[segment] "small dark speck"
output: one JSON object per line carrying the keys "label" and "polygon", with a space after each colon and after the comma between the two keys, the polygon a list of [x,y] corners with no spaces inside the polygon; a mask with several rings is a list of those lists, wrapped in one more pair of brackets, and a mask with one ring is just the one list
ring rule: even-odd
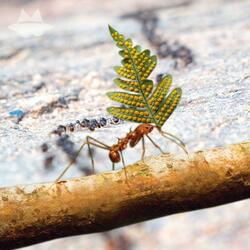
{"label": "small dark speck", "polygon": [[86,176],[94,174],[94,171],[91,169],[87,167],[81,167],[80,169]]}
{"label": "small dark speck", "polygon": [[47,152],[48,150],[48,144],[47,143],[43,143],[41,146],[42,153],[43,152]]}
{"label": "small dark speck", "polygon": [[66,182],[68,181],[62,180],[57,182],[59,184],[67,183]]}
{"label": "small dark speck", "polygon": [[13,220],[10,221],[14,224],[16,224],[17,221],[13,219]]}
{"label": "small dark speck", "polygon": [[52,169],[53,165],[54,156],[50,156],[46,157],[44,161],[44,165],[45,169],[50,170],[48,169]]}
{"label": "small dark speck", "polygon": [[164,74],[157,74],[156,79],[157,83],[161,82],[162,78],[163,78]]}
{"label": "small dark speck", "polygon": [[2,200],[4,201],[8,201],[8,197],[4,197],[3,195]]}
{"label": "small dark speck", "polygon": [[167,168],[172,168],[174,167],[170,164],[167,164]]}

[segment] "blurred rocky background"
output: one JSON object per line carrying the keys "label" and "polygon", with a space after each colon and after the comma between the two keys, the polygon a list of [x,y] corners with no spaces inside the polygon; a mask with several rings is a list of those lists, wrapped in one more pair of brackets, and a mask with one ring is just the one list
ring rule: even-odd
{"label": "blurred rocky background", "polygon": [[[80,1],[72,0],[65,1],[31,0],[1,0],[0,5],[0,105],[0,186],[52,181],[56,178],[88,134],[108,144],[115,142],[117,137],[124,135],[135,124],[113,120],[106,112],[106,107],[113,105],[104,93],[117,87],[111,82],[115,75],[112,67],[120,64],[120,58],[108,32],[107,25],[110,24],[144,48],[148,48],[159,57],[157,68],[152,75],[152,79],[160,78],[161,74],[172,73],[175,86],[180,86],[183,90],[183,98],[178,108],[163,128],[183,139],[190,151],[249,140],[250,131],[250,0],[164,0],[105,1],[93,0]],[[245,250],[250,249],[250,201],[246,200],[220,207],[180,214],[130,226],[104,233],[60,239],[24,248],[28,250],[39,249],[119,249],[123,250],[180,249],[223,249]],[[23,8],[30,16],[39,9],[44,23],[53,26],[46,33],[25,37],[17,33],[24,27],[17,22]],[[90,173],[90,163],[89,156],[85,149],[75,166],[67,173],[66,177],[75,177]],[[96,147],[93,151],[98,171],[106,171],[111,169],[106,153]],[[99,122],[102,117],[108,123],[92,131],[78,125],[85,119]],[[135,162],[140,156],[140,146],[127,152],[124,157],[127,163]],[[152,136],[169,151],[175,153],[181,151],[172,144],[166,141],[156,133]],[[147,146],[147,155],[152,155],[158,152]],[[15,25],[15,31],[9,29],[9,25]],[[66,135],[64,131],[65,124],[67,131]]]}

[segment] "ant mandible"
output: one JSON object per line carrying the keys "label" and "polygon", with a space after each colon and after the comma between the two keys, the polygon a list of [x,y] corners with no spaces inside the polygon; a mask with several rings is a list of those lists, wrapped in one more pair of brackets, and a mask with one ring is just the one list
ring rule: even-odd
{"label": "ant mandible", "polygon": [[59,181],[76,160],[84,146],[87,144],[90,156],[94,173],[95,170],[93,157],[90,145],[95,146],[109,151],[109,157],[112,163],[112,170],[115,170],[115,163],[119,163],[121,160],[126,174],[125,163],[123,155],[123,151],[127,148],[128,144],[132,148],[136,146],[142,140],[142,149],[141,160],[144,161],[145,151],[145,135],[149,140],[161,153],[165,153],[158,144],[154,142],[154,141],[149,135],[155,127],[159,133],[166,138],[172,141],[183,149],[186,154],[188,155],[185,145],[180,139],[173,135],[164,131],[159,127],[148,123],[144,123],[137,126],[134,130],[127,133],[125,137],[121,138],[118,138],[118,142],[110,146],[90,136],[86,136],[86,142],[83,143],[77,152],[74,158],[67,166],[56,180],[55,182]]}

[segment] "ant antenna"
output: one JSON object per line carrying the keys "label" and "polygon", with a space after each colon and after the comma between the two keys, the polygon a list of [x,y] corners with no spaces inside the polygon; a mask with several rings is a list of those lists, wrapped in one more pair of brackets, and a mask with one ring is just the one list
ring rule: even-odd
{"label": "ant antenna", "polygon": [[185,147],[185,143],[177,137],[174,135],[170,133],[163,131],[161,132],[173,138],[179,142],[179,143]]}
{"label": "ant antenna", "polygon": [[187,156],[189,156],[188,151],[187,151],[184,143],[179,139],[175,136],[169,133],[165,132],[161,130],[159,130],[160,134],[164,137],[168,139],[180,147],[185,152]]}
{"label": "ant antenna", "polygon": [[159,127],[156,127],[161,134],[165,134],[171,137],[176,140],[185,147],[185,143],[176,136],[168,132],[164,131]]}

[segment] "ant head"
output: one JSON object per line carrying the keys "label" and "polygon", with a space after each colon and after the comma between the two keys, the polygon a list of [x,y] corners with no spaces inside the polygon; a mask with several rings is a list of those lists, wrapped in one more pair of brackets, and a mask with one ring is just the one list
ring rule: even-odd
{"label": "ant head", "polygon": [[109,156],[110,160],[114,163],[116,163],[120,162],[120,155],[118,151],[112,150],[109,152]]}

